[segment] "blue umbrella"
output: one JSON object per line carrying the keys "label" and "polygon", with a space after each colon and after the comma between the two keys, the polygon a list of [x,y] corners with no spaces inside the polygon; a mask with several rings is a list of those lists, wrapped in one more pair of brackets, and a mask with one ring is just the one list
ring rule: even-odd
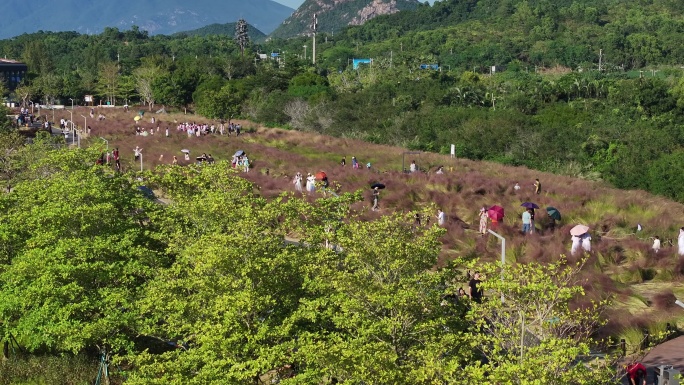
{"label": "blue umbrella", "polygon": [[525,202],[521,204],[521,206],[530,209],[539,209],[539,206],[534,203],[530,202]]}
{"label": "blue umbrella", "polygon": [[246,153],[242,150],[238,150],[234,155],[235,156],[242,156]]}

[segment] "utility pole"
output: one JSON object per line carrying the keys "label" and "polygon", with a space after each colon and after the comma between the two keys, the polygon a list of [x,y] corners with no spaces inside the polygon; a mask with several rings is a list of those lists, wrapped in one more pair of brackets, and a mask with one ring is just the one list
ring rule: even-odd
{"label": "utility pole", "polygon": [[313,16],[313,21],[311,27],[311,28],[313,35],[312,56],[312,63],[315,64],[316,62],[316,41],[317,21],[317,17],[315,13]]}
{"label": "utility pole", "polygon": [[598,68],[600,73],[602,70],[602,49],[600,49],[599,54],[599,63]]}

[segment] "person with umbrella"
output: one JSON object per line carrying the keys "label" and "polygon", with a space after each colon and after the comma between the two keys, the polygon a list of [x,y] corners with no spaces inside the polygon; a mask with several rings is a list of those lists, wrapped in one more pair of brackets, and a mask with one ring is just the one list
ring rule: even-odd
{"label": "person with umbrella", "polygon": [[371,186],[373,197],[373,203],[372,210],[375,211],[379,210],[379,190],[385,188],[385,185],[381,183],[373,183]]}
{"label": "person with umbrella", "polygon": [[523,234],[527,234],[531,232],[531,223],[532,219],[529,208],[527,209],[523,212],[522,217],[522,230]]}
{"label": "person with umbrella", "polygon": [[539,208],[539,206],[534,203],[530,202],[525,202],[521,204],[521,206],[526,208],[530,215],[530,226],[529,233],[533,233],[535,229],[534,221],[535,217],[535,213],[534,210]]}
{"label": "person with umbrella", "polygon": [[579,251],[580,247],[581,239],[579,236],[573,235],[571,237],[572,242],[571,251],[571,255],[577,255],[577,254]]}
{"label": "person with umbrella", "polygon": [[590,227],[583,225],[576,225],[570,230],[570,234],[573,236],[572,239],[573,242],[571,252],[574,256],[579,250],[581,241],[583,249],[587,251],[591,251],[591,243],[590,245],[591,238],[588,232]]}
{"label": "person with umbrella", "polygon": [[380,194],[378,185],[373,188],[373,202],[372,211],[378,211],[379,209],[379,194]]}
{"label": "person with umbrella", "polygon": [[487,232],[488,222],[489,216],[484,206],[480,210],[479,217],[480,221],[479,222],[479,231],[481,235],[485,235]]}
{"label": "person with umbrella", "polygon": [[561,215],[559,211],[559,210],[554,207],[547,207],[546,210],[548,215],[550,219],[549,226],[548,224],[549,229],[553,230],[555,229],[556,221],[560,221],[561,219]]}

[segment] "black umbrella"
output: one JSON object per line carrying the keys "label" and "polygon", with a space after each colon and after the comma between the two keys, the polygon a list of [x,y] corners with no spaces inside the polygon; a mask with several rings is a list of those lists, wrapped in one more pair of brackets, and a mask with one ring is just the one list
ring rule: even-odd
{"label": "black umbrella", "polygon": [[373,189],[377,188],[378,189],[384,189],[386,186],[384,184],[380,183],[375,183],[371,185],[372,190]]}

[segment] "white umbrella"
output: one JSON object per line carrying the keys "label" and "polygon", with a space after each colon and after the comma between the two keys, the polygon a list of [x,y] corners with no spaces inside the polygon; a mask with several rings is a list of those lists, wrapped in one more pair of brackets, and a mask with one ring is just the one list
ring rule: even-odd
{"label": "white umbrella", "polygon": [[186,153],[188,153],[189,155],[190,151],[191,150],[186,149],[182,149],[181,152]]}
{"label": "white umbrella", "polygon": [[589,227],[585,225],[576,225],[570,230],[570,234],[574,236],[580,236],[588,232],[589,231]]}

